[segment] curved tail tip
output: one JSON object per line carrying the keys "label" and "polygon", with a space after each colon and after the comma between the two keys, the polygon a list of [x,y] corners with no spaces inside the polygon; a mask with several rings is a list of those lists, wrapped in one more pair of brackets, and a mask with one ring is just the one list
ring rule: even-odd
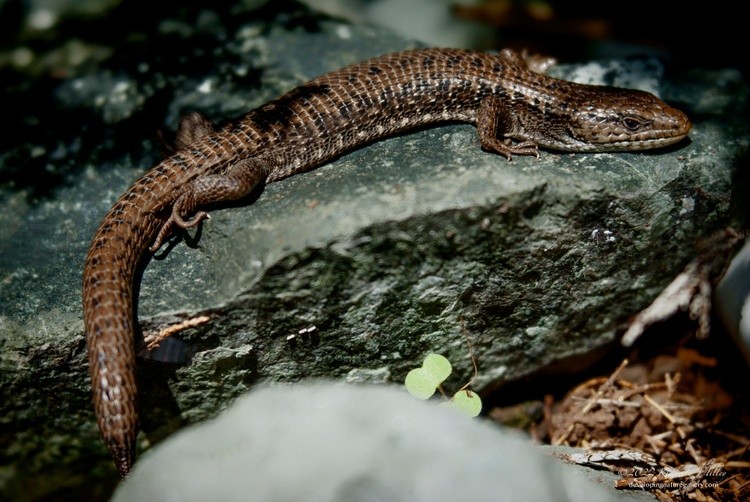
{"label": "curved tail tip", "polygon": [[114,459],[116,467],[121,478],[124,479],[127,477],[132,469],[132,459],[127,459],[121,458],[119,459]]}
{"label": "curved tail tip", "polygon": [[128,445],[124,446],[120,445],[108,445],[116,468],[121,478],[125,479],[129,474],[132,469],[135,457],[135,448]]}

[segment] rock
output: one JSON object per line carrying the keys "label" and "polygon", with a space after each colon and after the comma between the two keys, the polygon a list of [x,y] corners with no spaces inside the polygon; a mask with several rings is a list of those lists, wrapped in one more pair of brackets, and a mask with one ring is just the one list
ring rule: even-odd
{"label": "rock", "polygon": [[750,239],[746,239],[745,243],[742,248],[732,261],[727,270],[726,274],[716,288],[715,293],[718,314],[733,337],[745,359],[750,363]]}
{"label": "rock", "polygon": [[271,501],[290,500],[341,501],[409,501],[504,500],[609,501],[645,500],[630,492],[615,492],[612,482],[596,484],[588,479],[582,472],[547,456],[520,434],[413,398],[402,389],[381,386],[320,383],[266,388],[244,395],[215,419],[184,429],[142,456],[126,483],[121,484],[114,496],[113,502],[176,500],[191,501],[214,500],[230,501],[237,500]]}

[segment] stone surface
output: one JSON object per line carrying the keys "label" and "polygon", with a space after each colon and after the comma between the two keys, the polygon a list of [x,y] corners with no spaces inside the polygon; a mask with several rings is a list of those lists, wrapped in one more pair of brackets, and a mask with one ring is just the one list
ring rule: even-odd
{"label": "stone surface", "polygon": [[716,288],[715,292],[717,311],[727,329],[734,338],[745,359],[750,363],[750,239],[746,239],[745,243],[739,253],[735,256],[727,270],[726,274]]}
{"label": "stone surface", "polygon": [[[693,256],[693,243],[731,220],[730,206],[746,205],[746,194],[733,193],[733,182],[747,154],[746,88],[735,70],[691,71],[666,80],[651,60],[626,60],[612,66],[594,66],[600,82],[627,81],[656,91],[694,118],[690,142],[667,151],[641,154],[562,155],[543,151],[540,159],[517,158],[510,162],[480,150],[475,130],[466,124],[432,128],[367,146],[315,171],[267,187],[254,204],[215,212],[197,238],[182,242],[147,265],[140,288],[139,317],[146,330],[172,319],[203,313],[212,316],[210,324],[181,334],[180,365],[143,359],[139,366],[143,407],[142,450],[185,424],[208,418],[258,381],[292,381],[319,376],[361,381],[399,381],[431,351],[440,352],[451,360],[457,373],[447,383],[449,389],[461,386],[472,375],[467,346],[460,328],[463,318],[480,371],[474,388],[486,390],[536,371],[576,371],[604,353],[633,314],[646,305]],[[119,43],[107,46],[70,41],[62,50],[36,56],[23,72],[5,80],[14,113],[7,122],[18,125],[0,138],[0,371],[3,398],[0,402],[0,493],[14,499],[56,495],[104,498],[117,479],[92,417],[80,303],[80,274],[89,239],[112,202],[159,157],[154,131],[176,125],[181,114],[194,109],[218,120],[233,117],[316,75],[377,54],[415,46],[374,28],[333,21],[278,1],[253,11],[248,1],[229,10],[186,9],[153,13],[158,22],[129,26]],[[291,347],[286,338],[313,324],[316,335]],[[580,67],[556,67],[559,77],[581,71]],[[118,22],[107,25],[116,40]]]}
{"label": "stone surface", "polygon": [[359,386],[318,383],[260,389],[240,398],[216,419],[185,429],[145,454],[127,481],[116,491],[113,502],[158,501],[248,500],[261,501],[422,501],[493,500],[618,501],[655,500],[642,492],[614,491],[613,475],[605,474],[591,481],[584,472],[550,458],[515,431],[509,431],[412,398],[404,390],[380,386]]}

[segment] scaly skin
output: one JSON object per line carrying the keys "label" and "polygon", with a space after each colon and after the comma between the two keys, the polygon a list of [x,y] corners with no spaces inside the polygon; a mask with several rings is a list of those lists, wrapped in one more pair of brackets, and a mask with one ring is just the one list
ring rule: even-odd
{"label": "scaly skin", "polygon": [[276,181],[314,167],[366,143],[427,124],[456,121],[476,124],[482,147],[511,159],[512,155],[538,155],[537,146],[564,151],[633,151],[673,144],[686,136],[692,125],[684,114],[645,92],[608,87],[582,85],[553,79],[530,70],[520,55],[509,51],[494,55],[451,49],[420,49],[383,56],[323,75],[252,111],[219,130],[195,113],[182,121],[175,153],[152,168],[116,202],[95,234],[85,262],[83,278],[83,305],[95,410],[101,434],[123,478],[132,468],[139,422],[135,373],[133,274],[148,250],[155,251],[177,226],[184,228],[197,224],[206,214],[199,209],[210,203],[235,200],[249,193],[259,183]]}

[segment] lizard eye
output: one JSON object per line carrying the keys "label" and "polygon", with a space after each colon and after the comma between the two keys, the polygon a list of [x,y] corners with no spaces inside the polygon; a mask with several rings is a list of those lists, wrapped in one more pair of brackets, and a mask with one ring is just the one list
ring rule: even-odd
{"label": "lizard eye", "polygon": [[640,130],[644,128],[648,123],[648,122],[636,116],[627,116],[622,118],[620,122],[622,126],[623,126],[630,131],[635,132]]}

